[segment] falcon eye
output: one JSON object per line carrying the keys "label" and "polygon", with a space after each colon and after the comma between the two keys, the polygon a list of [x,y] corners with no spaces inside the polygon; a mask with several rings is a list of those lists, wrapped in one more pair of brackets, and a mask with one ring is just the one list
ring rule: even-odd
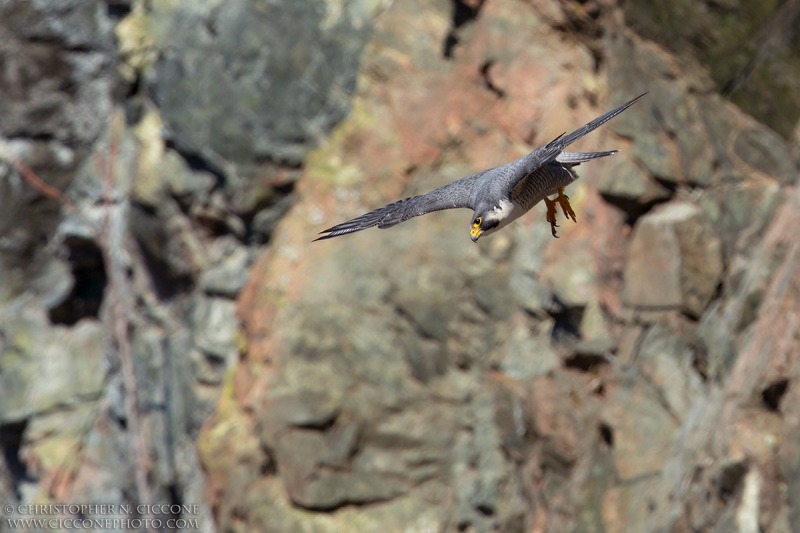
{"label": "falcon eye", "polygon": [[481,217],[477,217],[474,221],[473,225],[477,227],[478,226],[480,226],[482,222],[482,218]]}

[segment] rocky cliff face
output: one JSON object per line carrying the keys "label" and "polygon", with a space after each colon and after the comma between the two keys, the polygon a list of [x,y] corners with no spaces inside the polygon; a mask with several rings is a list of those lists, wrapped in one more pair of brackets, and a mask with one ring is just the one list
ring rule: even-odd
{"label": "rocky cliff face", "polygon": [[[672,2],[656,8],[645,2],[378,0],[371,2],[308,1],[42,2],[9,1],[0,8],[0,144],[0,432],[0,493],[7,502],[168,503],[190,505],[203,530],[282,531],[789,531],[800,518],[800,295],[799,84],[798,2]],[[618,156],[578,167],[581,179],[568,189],[579,221],[563,223],[555,241],[540,207],[477,246],[469,242],[467,211],[437,212],[390,229],[311,244],[315,232],[378,206],[511,159],[645,90],[648,96],[575,148],[624,150]]]}

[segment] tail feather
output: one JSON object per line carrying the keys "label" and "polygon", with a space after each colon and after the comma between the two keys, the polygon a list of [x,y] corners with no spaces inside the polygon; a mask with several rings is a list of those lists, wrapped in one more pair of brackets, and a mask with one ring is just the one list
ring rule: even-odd
{"label": "tail feather", "polygon": [[612,155],[618,152],[618,150],[609,150],[611,151],[588,152],[569,152],[565,151],[560,153],[556,158],[556,162],[566,165],[575,166],[581,163],[595,159]]}
{"label": "tail feather", "polygon": [[515,186],[518,181],[544,164],[554,160],[558,160],[566,147],[621,113],[648,93],[644,93],[613,109],[589,122],[583,126],[568,134],[562,134],[545,145],[538,148],[509,165],[512,169],[512,179],[509,185]]}
{"label": "tail feather", "polygon": [[644,93],[617,107],[595,119],[567,135],[561,136],[557,143],[561,145],[562,149],[571,144],[608,121],[620,114],[648,93]]}

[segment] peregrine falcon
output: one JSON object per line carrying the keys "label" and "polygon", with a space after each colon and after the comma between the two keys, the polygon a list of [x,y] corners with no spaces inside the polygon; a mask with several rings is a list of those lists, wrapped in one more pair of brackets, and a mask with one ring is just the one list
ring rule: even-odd
{"label": "peregrine falcon", "polygon": [[[569,134],[564,134],[515,161],[465,177],[425,194],[400,200],[324,230],[316,240],[327,239],[359,231],[375,226],[382,229],[390,227],[417,216],[444,209],[467,208],[474,210],[470,232],[471,239],[475,242],[483,235],[490,235],[526,213],[542,199],[546,205],[546,219],[551,225],[552,236],[556,237],[556,202],[560,205],[565,216],[576,222],[576,215],[563,191],[565,187],[579,178],[573,168],[581,163],[614,154],[617,150],[594,152],[565,152],[566,147],[621,113],[645,95],[644,93],[593,120]],[[552,201],[549,196],[556,194]]]}

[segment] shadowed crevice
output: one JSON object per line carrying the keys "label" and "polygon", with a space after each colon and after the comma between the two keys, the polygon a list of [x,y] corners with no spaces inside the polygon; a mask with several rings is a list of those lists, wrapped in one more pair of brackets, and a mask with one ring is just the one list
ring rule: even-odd
{"label": "shadowed crevice", "polygon": [[7,471],[10,475],[11,486],[18,501],[21,499],[20,486],[23,482],[29,482],[33,481],[29,473],[26,465],[20,460],[19,453],[28,421],[27,419],[18,422],[14,422],[0,426],[0,446],[4,463]]}
{"label": "shadowed crevice", "polygon": [[453,9],[450,29],[445,39],[443,49],[443,56],[448,59],[452,58],[454,50],[460,41],[458,35],[460,28],[476,19],[483,4],[483,0],[474,0],[470,1],[460,0],[453,0]]}
{"label": "shadowed crevice", "polygon": [[65,242],[67,249],[67,259],[69,263],[74,281],[71,293],[65,300],[49,310],[50,321],[54,324],[73,325],[84,318],[98,318],[107,285],[107,278],[102,254],[98,246],[92,240],[78,237],[68,237]]}

